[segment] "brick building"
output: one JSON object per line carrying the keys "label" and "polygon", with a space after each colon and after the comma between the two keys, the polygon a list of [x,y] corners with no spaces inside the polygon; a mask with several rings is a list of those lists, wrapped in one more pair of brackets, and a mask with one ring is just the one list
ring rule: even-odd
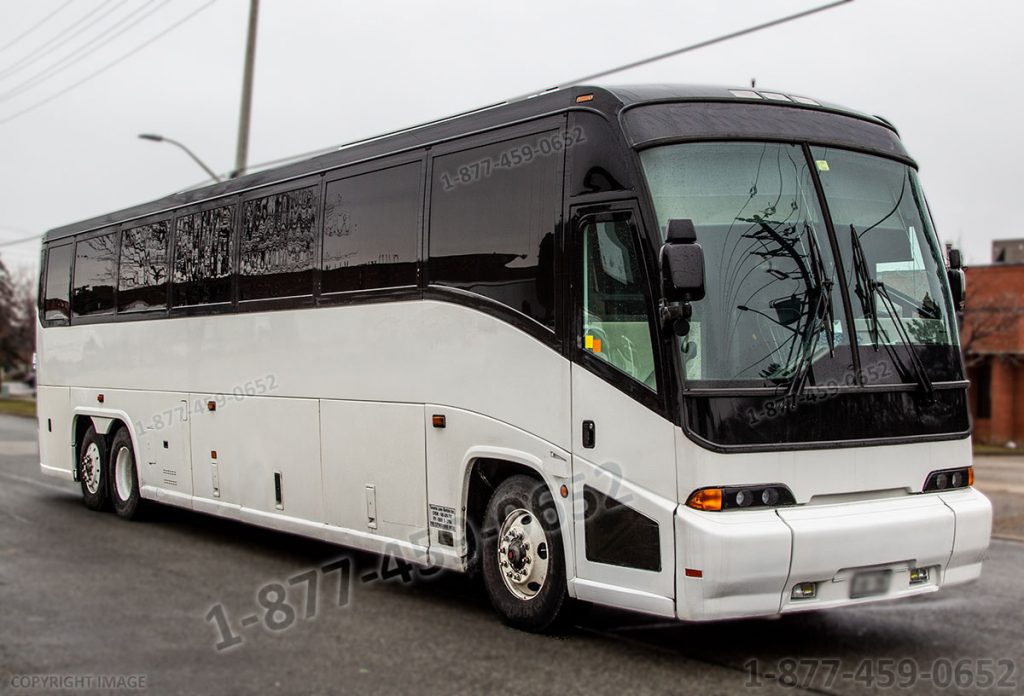
{"label": "brick building", "polygon": [[967,299],[961,331],[961,338],[970,381],[970,406],[974,422],[974,435],[977,442],[1002,445],[1012,442],[1024,446],[1024,263],[998,262],[988,266],[975,266],[967,269]]}

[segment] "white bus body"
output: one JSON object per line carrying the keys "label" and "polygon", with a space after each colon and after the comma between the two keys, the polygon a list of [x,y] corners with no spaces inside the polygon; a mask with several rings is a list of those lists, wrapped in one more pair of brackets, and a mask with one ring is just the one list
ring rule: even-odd
{"label": "white bus body", "polygon": [[[716,264],[697,215],[691,215],[705,250],[708,300],[694,300],[690,331],[679,351],[654,314],[661,288],[656,262],[660,198],[648,159],[626,168],[637,180],[585,191],[572,169],[588,155],[565,135],[580,126],[590,147],[610,149],[609,162],[642,148],[639,124],[626,124],[622,150],[598,141],[618,131],[623,112],[663,97],[576,87],[444,124],[397,135],[393,150],[367,154],[357,146],[274,177],[259,173],[177,202],[171,199],[48,234],[44,254],[73,238],[125,233],[139,220],[168,219],[211,205],[203,200],[244,201],[287,180],[330,179],[334,170],[371,171],[375,159],[420,165],[428,173],[417,203],[417,276],[408,291],[329,303],[315,284],[309,302],[245,302],[235,280],[231,298],[219,311],[175,310],[174,299],[142,315],[124,310],[61,317],[60,293],[44,258],[38,352],[38,407],[42,472],[84,482],[87,432],[105,443],[97,484],[124,509],[134,479],[141,498],[463,572],[476,563],[509,573],[508,598],[494,601],[508,621],[529,628],[545,628],[562,605],[550,593],[682,620],[705,620],[787,613],[923,594],[978,578],[991,531],[991,504],[966,481],[971,459],[962,379],[924,378],[936,396],[915,401],[922,429],[898,415],[885,416],[903,429],[872,436],[877,424],[847,422],[874,408],[919,398],[908,359],[945,353],[941,340],[921,349],[896,342],[897,320],[889,320],[887,349],[865,347],[871,314],[844,323],[842,307],[859,307],[854,291],[837,300],[830,326],[811,328],[815,383],[788,393],[830,439],[791,434],[811,425],[788,426],[789,412],[768,401],[736,407],[751,429],[720,410],[710,375]],[[568,146],[557,154],[558,207],[550,330],[534,319],[511,320],[509,315],[529,305],[536,318],[543,289],[515,296],[517,280],[492,291],[479,286],[434,288],[425,278],[432,210],[439,211],[437,154],[551,129],[547,121],[531,131],[529,119],[549,119]],[[535,481],[545,500],[527,512],[555,511],[544,528],[562,542],[558,568],[530,571],[548,561],[525,547],[512,526],[498,528],[497,557],[480,534],[493,492],[515,475]],[[650,318],[595,316],[577,281],[595,261],[617,280],[630,276],[608,216],[622,216],[637,236]],[[893,396],[881,385],[825,385],[826,332],[837,347],[857,332],[860,357],[893,354]],[[679,104],[703,102],[742,110],[753,105],[729,92],[675,91]],[[792,102],[777,113],[852,120],[846,111]],[[776,386],[730,383],[734,402],[790,388],[781,378]],[[129,435],[134,472],[118,467],[113,437],[121,430]],[[820,129],[805,136],[784,132],[762,138],[814,145],[829,139]],[[654,337],[650,361],[642,345],[649,324]],[[949,321],[919,310],[912,321]],[[742,504],[752,493],[779,504]],[[949,472],[940,490],[932,489],[935,472]],[[795,441],[771,442],[777,427]],[[473,176],[457,184],[472,195]],[[838,224],[827,227],[833,240],[843,235]],[[316,229],[331,212],[319,207]],[[886,124],[857,116],[877,131]],[[503,588],[489,579],[493,599]],[[833,261],[833,279],[845,267]],[[526,610],[507,609],[513,598]]]}

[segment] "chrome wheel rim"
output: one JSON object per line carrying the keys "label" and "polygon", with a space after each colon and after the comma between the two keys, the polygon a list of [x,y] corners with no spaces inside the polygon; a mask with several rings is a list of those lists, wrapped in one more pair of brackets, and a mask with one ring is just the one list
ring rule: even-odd
{"label": "chrome wheel rim", "polygon": [[119,449],[115,458],[115,469],[114,476],[116,492],[121,501],[128,501],[132,493],[132,469],[133,465],[130,451],[128,447],[124,446]]}
{"label": "chrome wheel rim", "polygon": [[517,509],[506,516],[499,533],[497,552],[497,561],[502,580],[511,594],[520,600],[528,601],[536,597],[542,591],[548,571],[549,556],[545,532],[534,514],[524,509]]}
{"label": "chrome wheel rim", "polygon": [[95,442],[89,444],[84,453],[82,459],[81,474],[87,490],[90,494],[94,495],[99,491],[102,465],[99,448]]}

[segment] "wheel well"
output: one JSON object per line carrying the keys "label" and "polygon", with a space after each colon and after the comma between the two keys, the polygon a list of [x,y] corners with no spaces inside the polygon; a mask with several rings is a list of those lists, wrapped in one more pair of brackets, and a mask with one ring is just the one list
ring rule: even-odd
{"label": "wheel well", "polygon": [[537,471],[521,464],[503,460],[482,458],[474,462],[470,473],[465,515],[465,521],[468,545],[467,550],[468,564],[471,572],[477,571],[479,566],[478,541],[478,533],[482,528],[487,505],[495,489],[504,481],[516,475],[524,475],[543,483],[542,478]]}
{"label": "wheel well", "polygon": [[[91,416],[86,415],[79,415],[75,417],[74,426],[74,439],[73,444],[76,463],[79,455],[79,449],[86,433],[93,424]],[[109,446],[119,429],[128,427],[121,419],[115,419],[104,438]]]}
{"label": "wheel well", "polygon": [[73,444],[76,463],[80,452],[80,448],[86,433],[92,425],[92,421],[90,417],[80,415],[75,417],[75,431]]}

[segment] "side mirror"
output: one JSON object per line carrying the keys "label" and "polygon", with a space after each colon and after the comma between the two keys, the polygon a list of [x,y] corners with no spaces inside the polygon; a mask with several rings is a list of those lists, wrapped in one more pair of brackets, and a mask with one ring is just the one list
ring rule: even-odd
{"label": "side mirror", "polygon": [[966,298],[966,279],[965,272],[961,269],[947,268],[947,276],[950,287],[955,311],[963,311]]}
{"label": "side mirror", "polygon": [[675,219],[669,221],[666,237],[666,241],[661,250],[661,268],[663,295],[666,302],[688,302],[703,299],[705,295],[705,274],[703,250],[696,241],[696,235],[692,221],[688,219]]}
{"label": "side mirror", "polygon": [[947,269],[947,277],[950,287],[955,310],[959,312],[963,310],[966,297],[966,277],[963,267],[961,250],[950,248],[948,252],[949,267]]}

